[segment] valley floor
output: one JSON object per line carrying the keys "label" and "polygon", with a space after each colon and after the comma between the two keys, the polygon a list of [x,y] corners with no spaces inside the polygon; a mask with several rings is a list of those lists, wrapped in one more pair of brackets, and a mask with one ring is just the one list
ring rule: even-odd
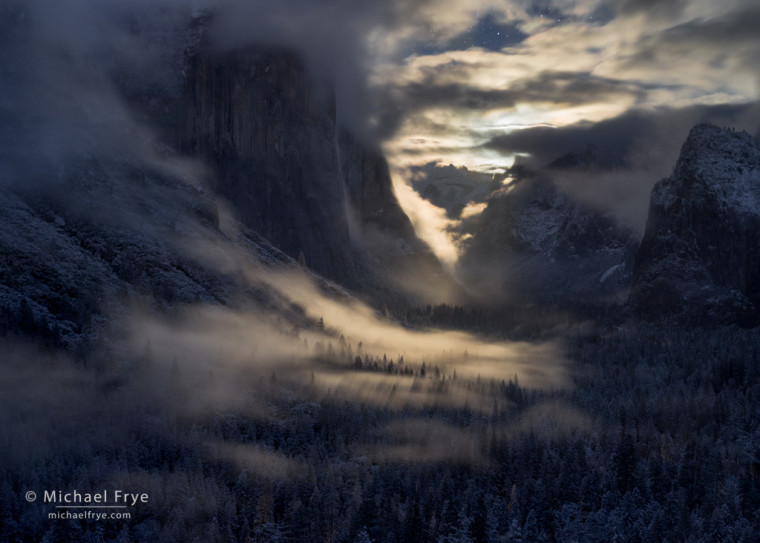
{"label": "valley floor", "polygon": [[[0,538],[5,541],[294,541],[396,542],[608,541],[753,541],[760,528],[760,338],[757,331],[730,328],[703,330],[644,325],[602,334],[585,334],[563,339],[573,383],[561,390],[535,390],[521,386],[517,379],[501,382],[460,377],[381,360],[348,358],[339,346],[312,360],[316,368],[328,366],[347,383],[379,377],[392,386],[359,402],[343,386],[321,387],[318,379],[299,381],[279,373],[199,374],[183,368],[181,361],[163,364],[147,355],[117,370],[81,366],[64,358],[28,351],[18,344],[6,346],[7,361],[2,380]],[[129,520],[48,520],[55,507],[41,499],[44,490],[98,492],[104,488],[146,493],[150,499],[128,508]],[[400,400],[393,396],[405,379],[419,395]],[[450,402],[463,391],[483,401]],[[30,504],[23,496],[32,489],[40,498]]]}

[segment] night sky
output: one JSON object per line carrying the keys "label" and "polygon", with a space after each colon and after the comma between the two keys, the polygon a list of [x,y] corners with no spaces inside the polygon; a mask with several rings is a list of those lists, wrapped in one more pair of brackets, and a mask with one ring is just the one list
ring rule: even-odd
{"label": "night sky", "polygon": [[[553,153],[560,154],[569,149],[536,148],[534,130],[545,136],[566,129],[587,131],[589,140],[600,139],[590,128],[602,121],[621,120],[616,126],[626,131],[625,119],[648,117],[673,117],[678,128],[673,138],[681,137],[682,127],[709,117],[755,131],[760,122],[753,106],[758,100],[758,67],[755,59],[760,58],[760,6],[750,0],[736,0],[720,3],[692,0],[661,2],[637,2],[621,0],[608,2],[468,2],[459,9],[459,19],[450,13],[458,8],[443,1],[438,15],[430,14],[436,33],[421,34],[417,44],[411,38],[407,55],[376,67],[378,94],[386,99],[380,123],[386,131],[388,152],[401,163],[433,161],[451,162],[486,171],[499,171],[519,153],[549,159]],[[564,138],[554,134],[546,140],[553,145]],[[728,118],[726,106],[734,106]],[[625,139],[625,132],[615,137]]]}

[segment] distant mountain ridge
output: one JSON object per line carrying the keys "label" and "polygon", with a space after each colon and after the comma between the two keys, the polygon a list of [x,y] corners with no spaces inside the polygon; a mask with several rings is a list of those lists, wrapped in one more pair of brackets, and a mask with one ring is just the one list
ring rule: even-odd
{"label": "distant mountain ridge", "polygon": [[592,144],[588,144],[583,152],[569,151],[551,162],[545,167],[548,169],[564,169],[581,170],[602,169],[606,170],[613,169],[622,169],[630,167],[623,157],[611,152],[606,153],[602,153]]}
{"label": "distant mountain ridge", "polygon": [[556,187],[551,180],[540,174],[517,180],[513,185],[491,197],[485,210],[475,221],[472,237],[467,243],[460,267],[462,274],[476,284],[487,285],[492,297],[500,296],[505,301],[521,303],[540,301],[558,303],[586,301],[618,300],[627,289],[636,245],[635,235],[615,222],[612,218],[573,199]]}
{"label": "distant mountain ridge", "polygon": [[434,163],[416,166],[411,168],[412,177],[411,184],[415,191],[422,197],[438,207],[445,209],[448,217],[453,219],[460,218],[464,209],[470,204],[477,204],[484,203],[492,193],[502,187],[502,182],[506,174],[488,174],[469,170],[465,167],[457,167],[451,164],[444,166]]}

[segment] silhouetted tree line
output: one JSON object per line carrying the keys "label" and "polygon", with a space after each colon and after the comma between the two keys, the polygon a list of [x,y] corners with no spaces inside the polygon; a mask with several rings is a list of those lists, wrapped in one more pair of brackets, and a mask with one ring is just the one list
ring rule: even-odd
{"label": "silhouetted tree line", "polygon": [[398,311],[396,315],[401,322],[410,327],[429,328],[429,327],[454,330],[466,330],[495,337],[518,339],[535,339],[555,334],[558,328],[571,327],[583,321],[607,324],[620,322],[624,309],[619,304],[564,302],[518,305],[474,306],[464,306],[446,303],[422,306],[414,306]]}

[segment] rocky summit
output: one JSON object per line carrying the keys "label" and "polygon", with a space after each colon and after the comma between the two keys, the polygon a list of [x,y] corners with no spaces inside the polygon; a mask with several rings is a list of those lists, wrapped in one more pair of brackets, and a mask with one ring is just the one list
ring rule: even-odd
{"label": "rocky summit", "polygon": [[671,176],[657,183],[652,192],[647,227],[634,264],[634,275],[628,301],[638,315],[645,318],[672,316],[706,324],[729,323],[750,326],[760,323],[760,163],[760,150],[757,141],[748,134],[703,124],[693,128],[682,148],[681,155]]}

